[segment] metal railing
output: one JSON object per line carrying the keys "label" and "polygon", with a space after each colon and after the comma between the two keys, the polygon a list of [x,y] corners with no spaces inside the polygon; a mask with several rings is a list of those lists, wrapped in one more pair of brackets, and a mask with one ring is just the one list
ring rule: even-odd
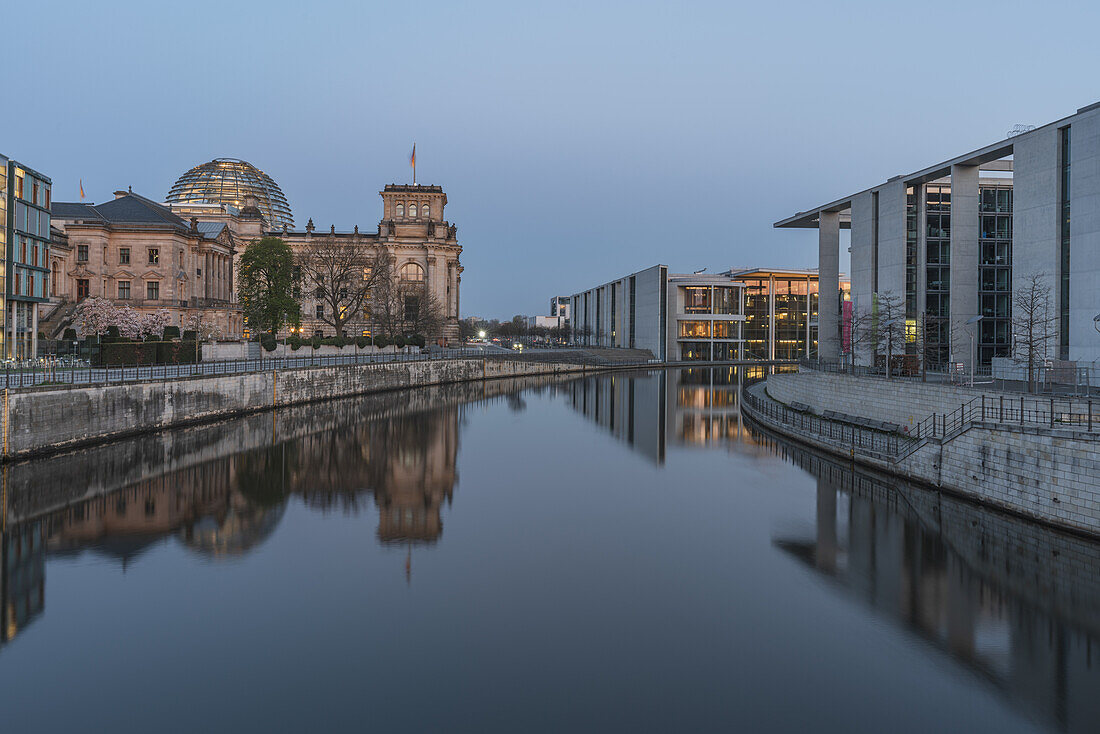
{"label": "metal railing", "polygon": [[772,421],[776,421],[801,432],[817,436],[829,442],[863,452],[876,454],[895,459],[910,450],[916,442],[916,438],[893,432],[873,429],[820,417],[812,413],[795,410],[779,402],[753,394],[749,388],[752,383],[746,383],[741,392],[741,400],[754,412]]}
{"label": "metal railing", "polygon": [[1100,417],[1093,414],[1093,399],[1083,398],[1028,397],[1023,395],[980,395],[948,413],[932,414],[916,425],[910,435],[916,438],[949,438],[976,422],[1001,424],[1007,427],[1024,426],[1092,431],[1100,431]]}
{"label": "metal railing", "polygon": [[318,367],[352,367],[366,365],[473,359],[495,361],[517,361],[564,364],[593,367],[651,368],[655,366],[647,360],[609,360],[585,352],[564,349],[529,352],[489,352],[476,348],[431,349],[415,353],[384,353],[356,351],[345,355],[318,355],[307,345],[299,349],[303,354],[275,355],[267,357],[181,364],[145,364],[90,366],[85,362],[45,359],[0,363],[0,388],[13,389],[63,385],[92,386],[133,382],[152,381]]}

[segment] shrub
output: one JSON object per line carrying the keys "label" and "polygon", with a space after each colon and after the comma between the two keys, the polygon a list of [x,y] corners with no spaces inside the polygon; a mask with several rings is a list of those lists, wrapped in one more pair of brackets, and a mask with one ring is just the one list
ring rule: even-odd
{"label": "shrub", "polygon": [[294,350],[299,349],[302,345],[302,339],[296,335],[291,335],[285,342]]}
{"label": "shrub", "polygon": [[296,339],[290,342],[290,346],[292,351],[296,351],[301,348],[303,344],[300,339]]}
{"label": "shrub", "polygon": [[180,330],[178,326],[166,326],[163,331],[163,339],[166,341],[180,338]]}
{"label": "shrub", "polygon": [[311,342],[312,348],[315,350],[319,349],[322,345],[322,338],[318,336],[314,336]]}
{"label": "shrub", "polygon": [[399,335],[394,338],[393,343],[395,347],[402,348],[407,344],[405,337]]}
{"label": "shrub", "polygon": [[409,345],[416,346],[420,348],[424,348],[426,344],[426,340],[424,336],[420,334],[416,334],[409,336],[407,341]]}
{"label": "shrub", "polygon": [[373,342],[375,346],[380,348],[384,348],[390,345],[390,340],[386,336],[382,335],[378,335],[374,337]]}
{"label": "shrub", "polygon": [[188,341],[196,341],[198,338],[198,334],[197,330],[185,330],[183,333],[183,340]]}
{"label": "shrub", "polygon": [[156,344],[156,362],[163,364],[187,364],[196,362],[197,356],[194,342],[172,341],[163,341]]}
{"label": "shrub", "polygon": [[146,336],[144,340],[146,342],[160,342],[162,338],[158,335],[154,334],[149,334],[151,335]]}
{"label": "shrub", "polygon": [[269,332],[264,332],[260,338],[260,342],[263,349],[268,352],[272,352],[276,349],[277,343],[276,337]]}
{"label": "shrub", "polygon": [[369,338],[365,336],[358,336],[354,339],[356,347],[360,349],[364,348],[368,346],[370,342]]}
{"label": "shrub", "polygon": [[341,349],[347,345],[348,341],[345,337],[340,336],[336,336],[333,340],[333,345]]}
{"label": "shrub", "polygon": [[112,326],[108,326],[106,334],[109,337],[117,339],[121,336],[120,333],[119,327],[115,325],[110,325]]}
{"label": "shrub", "polygon": [[64,330],[62,338],[67,341],[73,341],[77,339],[77,333],[75,329],[71,328],[68,328]]}

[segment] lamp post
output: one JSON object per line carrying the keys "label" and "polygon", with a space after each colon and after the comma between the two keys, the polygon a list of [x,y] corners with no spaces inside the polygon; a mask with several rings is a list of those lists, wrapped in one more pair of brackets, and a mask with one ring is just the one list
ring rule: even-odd
{"label": "lamp post", "polygon": [[983,319],[983,315],[978,315],[971,318],[966,321],[967,326],[975,325],[973,330],[969,332],[971,347],[971,377],[970,386],[973,387],[975,380],[975,364],[976,360],[975,335],[977,328],[976,324]]}

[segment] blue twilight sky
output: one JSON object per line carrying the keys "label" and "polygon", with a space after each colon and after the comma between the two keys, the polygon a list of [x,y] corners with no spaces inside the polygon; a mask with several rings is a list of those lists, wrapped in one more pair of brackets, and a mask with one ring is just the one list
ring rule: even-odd
{"label": "blue twilight sky", "polygon": [[814,232],[772,230],[772,221],[1002,137],[1016,123],[1046,123],[1100,99],[1096,30],[1100,25],[1100,4],[1093,2],[766,2],[436,2],[392,3],[303,1],[57,2],[2,3],[0,150],[53,177],[56,200],[77,200],[79,178],[96,203],[125,187],[161,200],[180,173],[215,156],[240,157],[267,171],[283,188],[299,225],[374,228],[382,213],[378,192],[385,183],[410,181],[407,152],[417,142],[419,182],[444,185],[463,251],[462,315],[498,316],[546,312],[547,300],[661,262],[678,271],[736,266],[814,266],[817,258]]}

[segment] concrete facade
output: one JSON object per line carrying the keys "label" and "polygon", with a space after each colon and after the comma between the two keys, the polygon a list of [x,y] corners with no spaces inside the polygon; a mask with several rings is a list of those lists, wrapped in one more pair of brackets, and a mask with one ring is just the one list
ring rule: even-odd
{"label": "concrete facade", "polygon": [[571,310],[576,316],[573,322],[573,341],[578,345],[647,349],[660,361],[703,360],[732,360],[741,358],[743,341],[742,328],[745,320],[744,295],[745,286],[730,273],[714,274],[669,274],[667,266],[657,265],[573,295],[571,299]]}
{"label": "concrete facade", "polygon": [[[1100,336],[1092,324],[1100,309],[1094,295],[1100,291],[1100,105],[1095,103],[1067,117],[927,167],[776,222],[774,227],[819,228],[820,267],[832,281],[834,219],[851,229],[854,308],[870,313],[876,293],[907,297],[909,326],[922,323],[922,318],[947,319],[942,352],[933,349],[931,358],[969,365],[976,359],[985,366],[993,356],[1009,356],[1014,342],[1004,328],[1010,321],[1011,293],[1034,274],[1041,274],[1049,286],[1058,332],[1050,344],[1048,358],[1067,358],[1079,363],[1100,361]],[[980,187],[1012,188],[1010,210],[978,199]],[[1069,219],[1069,271],[1062,278],[1062,221]],[[990,235],[987,215],[1010,215],[1012,224]],[[982,249],[991,240],[1011,241],[1008,258]],[[925,199],[929,185],[949,195],[932,208]],[[950,242],[949,264],[939,242],[929,242],[932,236]],[[993,270],[1012,265],[1007,283]],[[950,225],[935,217],[940,211],[950,214]],[[981,315],[984,323],[966,326],[967,321]],[[911,343],[910,353],[921,353],[919,345]],[[983,349],[971,348],[971,334]],[[1068,174],[1068,187],[1062,184],[1063,170]],[[1062,211],[1063,198],[1068,199],[1067,212]],[[948,278],[938,272],[949,268]],[[936,282],[928,281],[935,270]]]}

